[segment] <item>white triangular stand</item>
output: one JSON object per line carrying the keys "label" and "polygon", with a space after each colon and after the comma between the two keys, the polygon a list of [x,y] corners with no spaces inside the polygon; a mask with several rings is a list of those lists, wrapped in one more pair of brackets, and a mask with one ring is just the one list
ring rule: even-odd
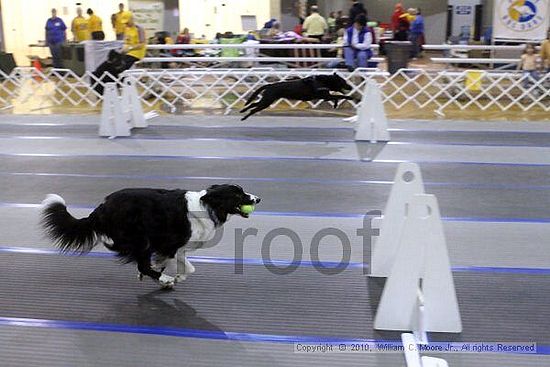
{"label": "white triangular stand", "polygon": [[[412,330],[420,333],[431,332],[447,332],[458,333],[462,331],[462,326],[448,254],[438,205],[436,197],[432,195],[421,194],[415,195],[406,204],[405,222],[399,237],[399,246],[392,269],[384,288],[374,322],[374,328],[380,330]],[[424,309],[421,313],[421,305]]]}
{"label": "white triangular stand", "polygon": [[136,86],[134,80],[130,78],[126,78],[123,83],[122,96],[123,111],[131,128],[144,128],[148,126],[137,92]]}
{"label": "white triangular stand", "polygon": [[372,142],[385,141],[390,141],[390,134],[388,130],[388,125],[380,90],[378,85],[375,81],[368,80],[366,83],[365,89],[361,103],[358,108],[356,129],[355,136],[355,141],[368,141]]}
{"label": "white triangular stand", "polygon": [[381,221],[379,236],[374,239],[371,255],[370,272],[369,276],[376,277],[385,277],[389,276],[399,244],[398,234],[401,233],[405,217],[405,204],[416,194],[423,194],[425,191],[422,176],[419,166],[414,163],[407,162],[399,164],[387,203],[383,213],[383,217]]}
{"label": "white triangular stand", "polygon": [[124,115],[123,110],[116,85],[115,83],[107,83],[105,87],[103,98],[103,102],[99,132],[99,136],[106,137],[131,136],[130,128]]}
{"label": "white triangular stand", "polygon": [[413,334],[407,333],[402,333],[401,337],[404,349],[406,364],[407,367],[448,367],[448,363],[444,359],[425,356],[420,356],[418,345],[419,344],[417,340]]}

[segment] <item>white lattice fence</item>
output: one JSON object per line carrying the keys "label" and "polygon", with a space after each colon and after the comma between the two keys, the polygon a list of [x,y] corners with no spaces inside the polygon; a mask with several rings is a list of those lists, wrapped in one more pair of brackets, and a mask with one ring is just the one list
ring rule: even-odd
{"label": "white lattice fence", "polygon": [[[147,105],[152,106],[158,102],[162,102],[171,105],[182,103],[192,107],[197,101],[203,100],[209,107],[222,107],[228,110],[241,106],[252,91],[265,84],[320,74],[332,74],[334,70],[304,69],[290,69],[286,70],[268,69],[192,69],[188,70],[176,71],[167,70],[157,71],[135,70],[128,72],[126,76],[135,79],[141,90],[141,97]],[[371,78],[379,78],[381,82],[387,73],[365,69],[341,74],[353,87],[352,93],[362,94],[365,81]],[[276,107],[282,104],[295,109],[300,105],[300,101],[291,101],[283,99],[275,103],[272,107]],[[322,101],[309,102],[310,107],[317,107]]]}
{"label": "white lattice fence", "polygon": [[[397,109],[409,107],[420,110],[429,109],[441,114],[447,109],[469,110],[473,109],[483,111],[490,109],[505,111],[512,109],[523,111],[550,111],[550,74],[542,74],[534,79],[519,72],[473,71],[454,72],[407,69],[393,75],[374,69],[358,69],[353,72],[339,72],[353,88],[352,93],[360,100],[367,80],[375,79],[381,87],[383,99],[387,106]],[[195,107],[225,108],[227,112],[240,108],[252,91],[265,84],[318,74],[332,74],[334,70],[312,69],[283,69],[264,68],[260,69],[193,69],[131,70],[120,76],[136,80],[140,97],[145,105],[151,107],[161,103],[174,108],[179,105]],[[35,98],[47,98],[52,104],[76,106],[98,106],[101,102],[102,96],[96,87],[116,79],[109,75],[104,75],[99,78],[90,73],[80,77],[69,70],[52,69],[44,74],[32,68],[16,68],[10,75],[0,74],[0,108],[7,108],[13,103]],[[303,108],[303,102],[282,100],[275,103],[272,107]],[[306,102],[312,108],[318,108],[323,101]],[[356,101],[343,102],[342,107],[356,107]]]}

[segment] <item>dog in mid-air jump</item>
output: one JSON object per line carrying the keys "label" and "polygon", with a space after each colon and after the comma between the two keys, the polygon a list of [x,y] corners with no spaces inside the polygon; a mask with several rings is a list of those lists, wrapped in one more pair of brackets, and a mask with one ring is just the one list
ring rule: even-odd
{"label": "dog in mid-air jump", "polygon": [[[245,192],[239,185],[213,185],[204,191],[169,190],[146,188],[124,189],[110,194],[88,217],[80,219],[75,218],[68,212],[64,201],[60,196],[49,194],[42,204],[42,224],[49,236],[61,251],[85,253],[90,252],[94,246],[102,243],[125,262],[136,262],[141,280],[144,275],[152,278],[164,288],[172,288],[177,281],[183,280],[195,271],[193,266],[186,258],[186,251],[198,249],[215,236],[215,231],[225,223],[231,215],[239,215],[247,219],[250,213],[243,210],[243,206],[253,206],[261,201],[259,197]],[[164,270],[171,262],[177,260],[177,273],[175,277],[165,274]]]}
{"label": "dog in mid-air jump", "polygon": [[[241,120],[242,122],[252,115],[262,110],[267,108],[278,99],[282,98],[305,101],[319,100],[332,101],[336,109],[340,100],[355,100],[350,96],[329,93],[336,92],[342,93],[351,91],[352,87],[340,76],[335,73],[331,75],[317,75],[295,80],[279,82],[265,85],[254,91],[247,101],[244,108],[239,112],[243,113],[249,111]],[[261,94],[260,100],[252,104],[252,102]]]}

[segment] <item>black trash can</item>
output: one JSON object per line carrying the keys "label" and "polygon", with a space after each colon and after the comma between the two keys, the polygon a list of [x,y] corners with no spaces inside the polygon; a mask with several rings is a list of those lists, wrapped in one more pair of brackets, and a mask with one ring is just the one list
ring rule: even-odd
{"label": "black trash can", "polygon": [[385,51],[387,56],[388,66],[388,71],[391,75],[395,73],[400,69],[408,67],[408,63],[412,49],[412,43],[409,41],[386,41],[385,44]]}
{"label": "black trash can", "polygon": [[61,55],[64,68],[69,69],[79,76],[82,76],[85,72],[85,58],[84,45],[80,43],[65,43],[61,48]]}
{"label": "black trash can", "polygon": [[0,70],[6,74],[10,74],[11,72],[16,66],[13,54],[9,53],[0,52]]}

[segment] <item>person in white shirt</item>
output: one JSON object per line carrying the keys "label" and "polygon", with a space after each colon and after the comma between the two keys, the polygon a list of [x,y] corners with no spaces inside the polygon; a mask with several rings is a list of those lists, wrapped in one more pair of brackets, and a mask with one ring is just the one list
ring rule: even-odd
{"label": "person in white shirt", "polygon": [[345,63],[349,71],[351,71],[357,67],[367,67],[368,61],[372,56],[371,43],[372,45],[372,34],[367,26],[367,18],[363,15],[357,16],[353,25],[347,29],[344,35],[344,53]]}

